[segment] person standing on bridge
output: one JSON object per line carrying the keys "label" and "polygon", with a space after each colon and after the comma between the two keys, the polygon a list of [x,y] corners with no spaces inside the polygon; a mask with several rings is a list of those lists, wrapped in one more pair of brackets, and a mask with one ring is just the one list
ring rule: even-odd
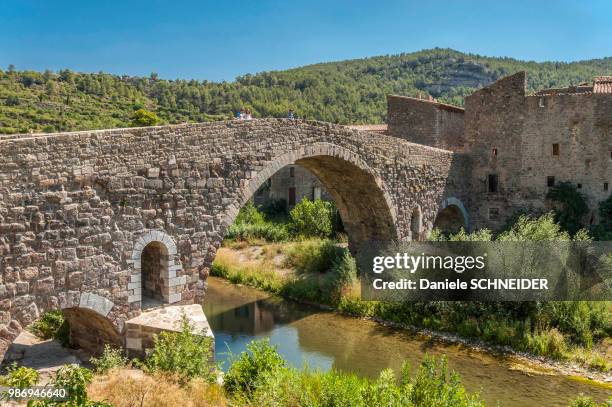
{"label": "person standing on bridge", "polygon": [[289,109],[287,117],[289,119],[295,119],[295,115],[293,109]]}
{"label": "person standing on bridge", "polygon": [[245,120],[252,120],[252,116],[251,111],[250,109],[246,109],[244,117]]}

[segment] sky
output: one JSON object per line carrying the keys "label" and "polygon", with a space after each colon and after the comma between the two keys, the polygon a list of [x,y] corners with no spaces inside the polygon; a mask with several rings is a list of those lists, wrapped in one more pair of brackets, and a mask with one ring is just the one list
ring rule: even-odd
{"label": "sky", "polygon": [[489,56],[506,56],[527,60],[571,61],[612,56],[612,1],[521,0],[455,1],[315,0],[269,1],[265,0],[233,1],[176,0],[172,1],[92,0],[3,0],[0,9],[0,69],[13,64],[20,70],[70,69],[82,72],[108,72],[116,74],[147,76],[153,71],[164,79],[233,80],[239,75],[270,70],[278,70],[316,63],[416,51],[427,48],[440,47]]}

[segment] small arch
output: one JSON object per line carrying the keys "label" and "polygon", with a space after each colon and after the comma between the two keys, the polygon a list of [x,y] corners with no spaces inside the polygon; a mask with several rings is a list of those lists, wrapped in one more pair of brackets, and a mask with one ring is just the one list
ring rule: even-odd
{"label": "small arch", "polygon": [[61,309],[63,314],[68,323],[70,331],[70,338],[71,344],[83,349],[92,354],[97,355],[101,354],[105,345],[109,344],[114,347],[118,348],[123,345],[122,337],[112,321],[105,317],[95,310],[87,308],[75,307]]}
{"label": "small arch", "polygon": [[128,286],[128,303],[143,302],[143,297],[152,300],[161,301],[165,303],[175,303],[182,300],[182,292],[186,284],[186,276],[178,275],[182,270],[182,266],[177,260],[177,248],[173,239],[166,233],[158,230],[154,230],[141,235],[134,244],[131,261],[133,269]]}
{"label": "small arch", "polygon": [[468,216],[465,208],[461,201],[453,197],[449,197],[442,203],[441,208],[436,217],[434,222],[433,227],[441,231],[446,234],[453,233],[457,233],[462,228],[468,231]]}
{"label": "small arch", "polygon": [[411,216],[411,222],[410,226],[411,236],[411,240],[420,240],[422,231],[423,230],[422,223],[422,213],[420,205],[417,205],[413,210]]}

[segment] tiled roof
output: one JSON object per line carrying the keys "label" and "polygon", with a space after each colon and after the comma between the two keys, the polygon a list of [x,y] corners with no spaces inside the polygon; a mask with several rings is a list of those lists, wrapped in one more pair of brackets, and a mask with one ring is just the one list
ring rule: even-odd
{"label": "tiled roof", "polygon": [[593,93],[612,93],[612,76],[599,76],[594,78],[593,91]]}
{"label": "tiled roof", "polygon": [[554,88],[541,90],[534,93],[537,96],[543,96],[567,94],[574,94],[599,93],[612,94],[612,76],[595,76],[592,84],[583,83],[577,86],[571,86],[563,88]]}

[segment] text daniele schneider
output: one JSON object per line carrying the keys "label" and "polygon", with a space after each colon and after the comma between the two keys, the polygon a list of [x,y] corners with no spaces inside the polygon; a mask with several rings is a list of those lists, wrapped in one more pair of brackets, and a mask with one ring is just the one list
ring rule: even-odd
{"label": "text daniele schneider", "polygon": [[[410,278],[403,278],[393,281],[386,281],[381,278],[377,278],[372,281],[373,288],[377,290],[497,290],[548,290],[548,279],[544,278],[472,278],[468,280],[459,278],[453,279],[445,278],[441,280],[432,280],[423,276],[417,280]],[[394,256],[374,256],[372,271],[376,274],[380,274],[386,271],[414,273],[421,271],[433,270],[440,271],[453,271],[459,275],[467,271],[483,271],[486,267],[486,254],[479,256],[437,256],[421,254],[416,256],[405,253],[398,253]]]}

